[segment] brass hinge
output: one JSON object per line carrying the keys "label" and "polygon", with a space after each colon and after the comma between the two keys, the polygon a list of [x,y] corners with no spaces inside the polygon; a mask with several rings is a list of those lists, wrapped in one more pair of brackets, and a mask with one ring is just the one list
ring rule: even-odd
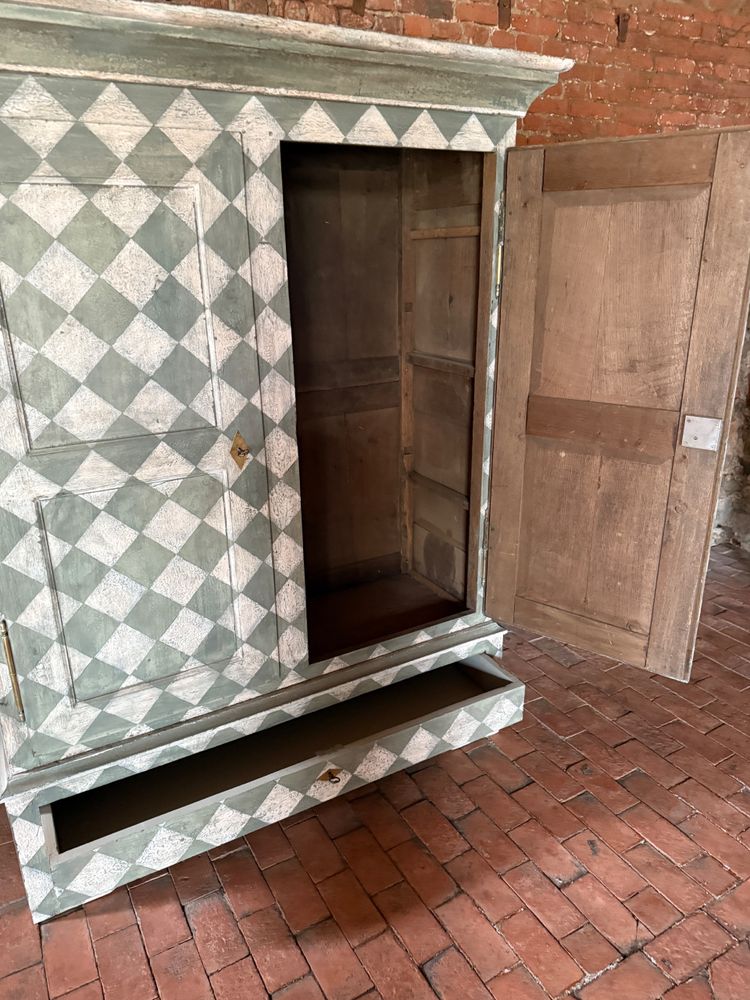
{"label": "brass hinge", "polygon": [[495,296],[499,299],[502,285],[503,271],[504,236],[505,238],[505,207],[504,194],[500,195],[498,214],[497,247],[495,283]]}
{"label": "brass hinge", "polygon": [[25,715],[17,672],[7,622],[3,619],[0,623],[0,638],[2,642],[6,664],[17,711],[21,720],[25,722]]}

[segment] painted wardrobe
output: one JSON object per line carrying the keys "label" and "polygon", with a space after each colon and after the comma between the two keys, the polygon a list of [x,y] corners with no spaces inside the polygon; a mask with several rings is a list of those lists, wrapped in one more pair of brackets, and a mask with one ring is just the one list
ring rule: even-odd
{"label": "painted wardrobe", "polygon": [[4,796],[35,921],[41,920],[336,795],[497,731],[521,718],[524,688],[501,664],[504,626],[514,623],[673,677],[687,677],[744,310],[750,227],[747,131],[509,151],[518,118],[569,62],[245,16],[134,3],[5,3],[0,13],[0,285],[4,347],[0,354],[0,600],[4,635],[0,695]]}

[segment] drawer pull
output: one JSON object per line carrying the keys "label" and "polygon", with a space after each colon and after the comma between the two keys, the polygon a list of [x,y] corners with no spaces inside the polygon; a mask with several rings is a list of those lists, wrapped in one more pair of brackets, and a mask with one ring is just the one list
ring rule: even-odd
{"label": "drawer pull", "polygon": [[17,711],[21,720],[25,722],[25,715],[16,667],[7,622],[3,619],[0,623],[0,638],[2,642],[6,664],[9,674],[12,690]]}
{"label": "drawer pull", "polygon": [[318,780],[328,782],[332,784],[337,784],[341,782],[340,773],[340,769],[331,768],[322,773]]}

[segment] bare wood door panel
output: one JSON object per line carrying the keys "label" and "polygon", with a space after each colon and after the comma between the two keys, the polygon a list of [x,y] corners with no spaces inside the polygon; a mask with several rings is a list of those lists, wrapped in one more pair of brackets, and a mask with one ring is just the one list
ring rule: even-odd
{"label": "bare wood door panel", "polygon": [[[676,678],[689,676],[719,474],[746,312],[750,237],[750,132],[742,130],[511,151],[508,162],[506,248],[493,454],[487,614]],[[681,435],[687,414],[724,419],[722,445],[716,452],[682,446]]]}

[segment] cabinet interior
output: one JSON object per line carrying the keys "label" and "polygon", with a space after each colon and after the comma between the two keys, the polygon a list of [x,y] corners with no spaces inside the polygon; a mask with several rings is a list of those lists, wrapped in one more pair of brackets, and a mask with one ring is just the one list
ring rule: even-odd
{"label": "cabinet interior", "polygon": [[242,789],[246,785],[320,757],[322,761],[336,755],[337,749],[424,721],[433,714],[446,712],[509,687],[512,682],[489,656],[477,656],[463,662],[455,662],[269,728],[152,769],[51,803],[45,810],[45,822],[57,853],[62,854],[201,801]]}
{"label": "cabinet interior", "polygon": [[282,170],[297,410],[310,657],[313,662],[460,614],[472,605],[472,532],[477,500],[471,488],[473,447],[484,421],[475,412],[483,154],[282,143]]}

